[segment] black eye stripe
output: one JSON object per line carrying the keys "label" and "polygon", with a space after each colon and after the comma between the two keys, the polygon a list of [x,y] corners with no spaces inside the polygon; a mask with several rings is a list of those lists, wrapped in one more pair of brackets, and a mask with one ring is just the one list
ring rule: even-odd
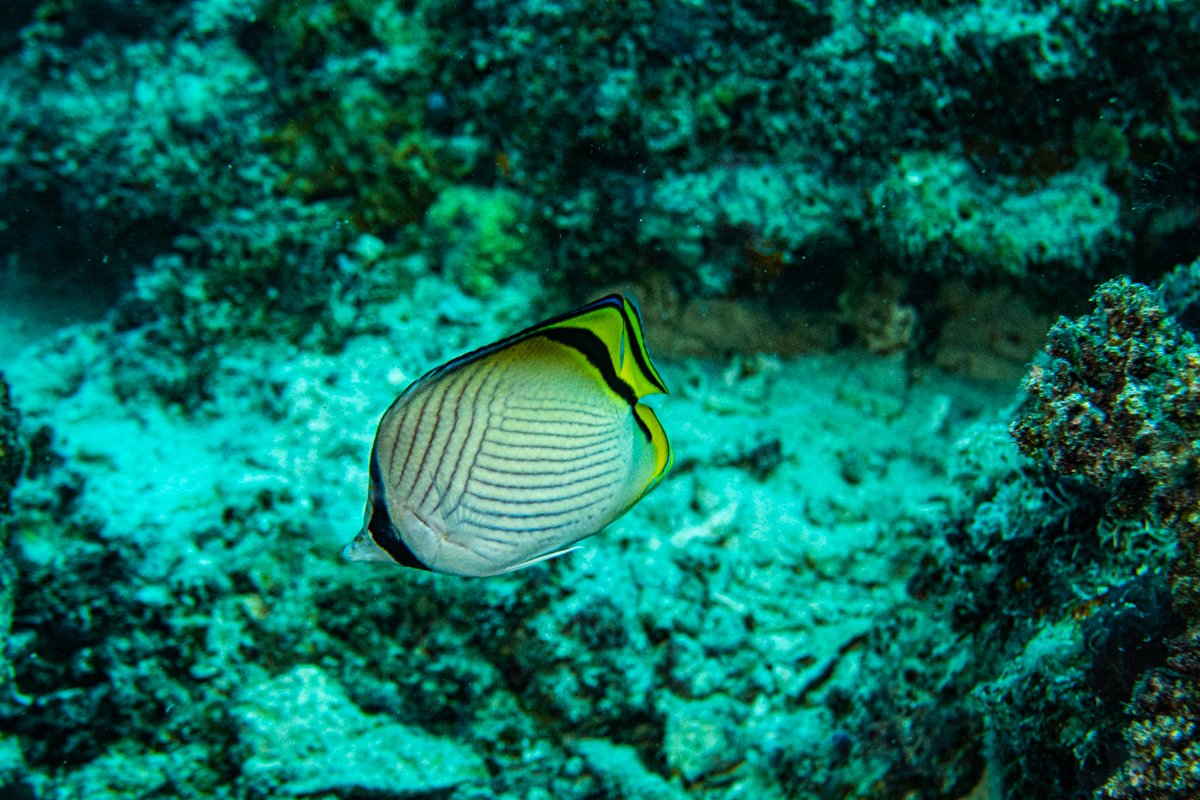
{"label": "black eye stripe", "polygon": [[369,500],[372,504],[371,514],[367,525],[367,529],[373,541],[386,552],[393,560],[402,565],[420,569],[429,570],[428,566],[421,562],[404,542],[391,520],[386,501],[386,496],[382,474],[375,451],[373,446],[370,461],[370,481]]}

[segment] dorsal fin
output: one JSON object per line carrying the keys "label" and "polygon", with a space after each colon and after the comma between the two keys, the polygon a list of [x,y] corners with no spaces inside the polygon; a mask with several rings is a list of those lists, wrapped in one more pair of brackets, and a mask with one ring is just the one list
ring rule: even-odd
{"label": "dorsal fin", "polygon": [[590,331],[604,344],[614,373],[629,387],[635,400],[650,394],[669,392],[652,363],[645,345],[640,313],[635,305],[620,294],[612,294],[551,318],[502,339],[459,356],[427,372],[406,389],[402,396],[409,393],[422,384],[434,380],[480,359],[501,351],[521,342],[559,328],[576,328]]}

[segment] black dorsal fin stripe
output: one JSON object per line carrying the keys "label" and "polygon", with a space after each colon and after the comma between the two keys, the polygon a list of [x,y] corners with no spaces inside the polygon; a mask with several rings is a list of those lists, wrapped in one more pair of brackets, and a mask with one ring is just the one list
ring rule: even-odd
{"label": "black dorsal fin stripe", "polygon": [[[592,312],[603,307],[610,307],[622,314],[623,321],[628,325],[628,316],[624,313],[624,300],[619,294],[612,294],[569,311],[549,318],[511,335],[463,354],[443,364],[428,371],[410,385],[397,401],[419,386],[437,379],[446,374],[466,366],[473,362],[540,334],[544,329]],[[644,363],[639,354],[638,358],[639,364]]]}
{"label": "black dorsal fin stripe", "polygon": [[[634,359],[643,375],[664,394],[669,394],[668,390],[646,358],[645,349],[644,329],[639,310],[636,320],[631,320],[627,312],[624,302],[618,302],[616,306],[622,317],[626,330],[631,332],[631,339],[635,340],[628,349],[632,351]],[[620,300],[619,296],[613,295],[609,297]],[[632,335],[635,331],[637,335]]]}
{"label": "black dorsal fin stripe", "polygon": [[[601,339],[593,332],[584,328],[560,326],[546,329],[536,335],[558,343],[579,352],[599,374],[611,391],[627,403],[632,408],[637,405],[638,399],[633,388],[618,375],[612,362],[609,349]],[[647,440],[651,442],[652,434],[648,427],[635,413],[634,419],[642,430]]]}

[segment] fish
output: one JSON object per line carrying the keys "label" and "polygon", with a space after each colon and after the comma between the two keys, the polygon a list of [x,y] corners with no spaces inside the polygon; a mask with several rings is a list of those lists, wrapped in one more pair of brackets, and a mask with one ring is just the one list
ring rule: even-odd
{"label": "fish", "polygon": [[646,348],[641,315],[635,301],[614,293],[436,366],[407,387],[382,415],[370,453],[368,494],[363,527],[342,552],[346,560],[392,562],[414,568],[464,577],[487,577],[515,571],[577,549],[576,543],[615,521],[657,486],[673,463],[672,447],[654,410],[640,401],[647,396],[669,393]]}

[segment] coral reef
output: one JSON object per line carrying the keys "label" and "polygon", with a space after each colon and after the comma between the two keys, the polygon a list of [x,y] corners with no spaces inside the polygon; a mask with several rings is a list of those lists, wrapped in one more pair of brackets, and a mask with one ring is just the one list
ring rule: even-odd
{"label": "coral reef", "polygon": [[253,341],[294,342],[319,350],[339,347],[354,328],[364,322],[358,312],[370,297],[397,288],[396,273],[389,273],[389,262],[351,240],[352,231],[342,224],[336,210],[319,203],[304,205],[286,199],[269,207],[235,209],[200,226],[196,233],[176,238],[174,249],[136,272],[131,290],[123,297],[114,313],[114,329],[124,335],[122,351],[114,361],[115,379],[126,399],[149,391],[166,401],[192,407],[209,397],[214,368],[221,358]]}
{"label": "coral reef", "polygon": [[[10,498],[23,469],[25,460],[24,444],[19,435],[20,416],[11,401],[9,385],[0,372],[0,714],[9,714],[19,691],[14,680],[14,672],[9,645],[17,578],[16,568],[9,554],[9,522]],[[18,739],[9,732],[1,732],[0,737],[0,791],[13,786],[19,781],[24,771],[24,766]]]}
{"label": "coral reef", "polygon": [[829,251],[848,240],[846,225],[858,200],[848,188],[827,186],[827,177],[803,165],[773,163],[757,165],[741,165],[665,177],[656,183],[638,232],[642,243],[671,257],[703,294],[726,295],[735,290],[769,289],[793,263],[795,255],[816,250]]}
{"label": "coral reef", "polygon": [[1138,687],[1129,713],[1133,720],[1125,737],[1131,757],[1108,782],[1097,796],[1103,800],[1182,800],[1195,796],[1200,789],[1200,748],[1196,728],[1200,713],[1197,685],[1200,675],[1194,672],[1186,675],[1164,670],[1151,670]]}
{"label": "coral reef", "polygon": [[871,203],[881,217],[877,222],[884,245],[897,262],[911,269],[931,269],[965,276],[979,270],[991,275],[1024,277],[1032,274],[1090,270],[1102,254],[1115,252],[1113,237],[1119,233],[1120,197],[1106,185],[1106,170],[1103,164],[1087,161],[1051,176],[1036,187],[1021,192],[1017,176],[997,179],[983,175],[966,158],[940,153],[906,152],[871,192]]}
{"label": "coral reef", "polygon": [[448,189],[440,194],[428,211],[425,222],[425,231],[431,255],[442,271],[464,290],[473,295],[492,295],[499,284],[511,282],[514,274],[526,270],[528,263],[537,259],[528,252],[532,248],[527,219],[526,202],[516,191],[501,188],[491,189],[463,186]]}
{"label": "coral reef", "polygon": [[[1182,630],[1181,620],[1169,610],[1166,573],[1172,547],[1161,531],[1114,524],[1102,515],[1095,490],[1053,476],[1021,457],[1002,424],[992,421],[960,439],[953,472],[961,493],[927,523],[930,544],[908,590],[945,629],[943,651],[933,656],[945,665],[938,681],[918,669],[903,675],[891,692],[867,695],[878,716],[903,716],[917,691],[937,698],[938,729],[953,730],[974,744],[959,755],[959,792],[963,794],[985,766],[995,797],[1056,797],[1095,792],[1116,766],[1112,759],[1124,724],[1123,707],[1142,672],[1165,657],[1165,641]],[[913,742],[909,762],[896,763],[888,773],[896,779],[895,792],[905,789],[904,777],[921,784],[947,773],[921,774],[933,751],[944,759],[948,746],[931,735]],[[909,648],[931,647],[903,627],[892,646],[899,653]]]}
{"label": "coral reef", "polygon": [[[364,759],[318,771],[283,755],[294,751],[319,764],[338,759],[353,742],[426,742],[432,753],[452,738],[463,766],[451,797],[524,796],[541,786],[554,798],[716,796],[739,790],[761,797],[821,797],[831,787],[868,792],[891,762],[859,759],[866,744],[890,753],[890,738],[866,733],[879,706],[845,704],[866,665],[891,663],[891,632],[872,633],[879,615],[906,602],[902,586],[878,578],[897,572],[896,537],[915,553],[922,539],[903,519],[909,493],[939,494],[938,456],[961,425],[989,404],[965,387],[909,385],[900,360],[872,357],[851,369],[829,356],[794,365],[767,358],[721,366],[694,364],[673,377],[672,434],[681,457],[675,477],[585,551],[543,568],[481,583],[340,563],[336,547],[359,518],[369,420],[427,358],[395,342],[423,341],[447,351],[466,319],[485,320],[494,312],[468,300],[445,302],[448,283],[429,277],[417,280],[415,304],[385,334],[357,333],[339,354],[279,353],[263,342],[264,356],[225,362],[203,413],[164,412],[152,402],[116,402],[118,386],[97,376],[81,382],[80,342],[63,340],[21,368],[30,424],[56,423],[37,447],[42,469],[22,483],[13,550],[22,574],[13,640],[22,655],[16,681],[30,703],[3,725],[18,735],[33,797],[162,791],[174,796],[259,797],[268,784],[351,792],[400,780],[401,765]],[[343,731],[310,750],[311,727],[266,742],[256,721],[262,712],[328,721]],[[913,640],[933,636],[920,615],[908,614]],[[919,752],[932,756],[963,744],[944,739]],[[379,376],[380,362],[398,364],[397,375]],[[470,752],[490,766],[486,776],[475,770]],[[951,789],[975,777],[964,767]],[[204,436],[188,434],[208,414]],[[103,457],[115,438],[130,444]],[[714,414],[727,433],[711,436]],[[261,372],[267,352],[276,366]]]}
{"label": "coral reef", "polygon": [[1181,327],[1149,288],[1122,277],[1101,285],[1094,298],[1095,312],[1078,320],[1061,319],[1048,333],[1047,363],[1033,365],[1025,385],[1029,399],[1012,426],[1013,436],[1026,454],[1045,461],[1061,474],[1082,476],[1105,493],[1112,515],[1134,521],[1150,514],[1158,523],[1177,530],[1182,545],[1181,560],[1175,570],[1176,600],[1182,612],[1193,618],[1200,612],[1200,546],[1200,492],[1194,482],[1200,468],[1200,352],[1191,334]]}
{"label": "coral reef", "polygon": [[1159,287],[1160,299],[1178,322],[1194,334],[1200,329],[1200,273],[1200,257],[1190,263],[1180,265],[1163,277]]}
{"label": "coral reef", "polygon": [[[1162,273],[1166,254],[1194,242],[1196,101],[1191,38],[1198,24],[1187,3],[1107,3],[1095,14],[1066,3],[1036,8],[999,0],[985,9],[899,1],[870,9],[826,3],[748,3],[716,10],[682,0],[604,4],[483,3],[466,10],[444,0],[384,3],[264,0],[242,7],[215,0],[178,7],[148,3],[121,12],[98,0],[43,3],[29,18],[6,62],[3,85],[15,101],[3,112],[9,139],[0,156],[8,219],[0,243],[20,252],[28,271],[53,263],[96,263],[85,277],[114,295],[132,270],[174,252],[174,243],[236,207],[271,216],[281,195],[333,207],[347,225],[407,250],[421,243],[425,215],[474,193],[506,202],[507,190],[523,194],[523,223],[508,230],[527,267],[575,290],[658,271],[698,294],[769,294],[802,283],[838,288],[846,261],[897,261],[935,280],[972,274],[990,280],[1071,276],[1080,292],[1090,276],[1135,258],[1137,272]],[[1140,38],[1156,42],[1153,66],[1129,49]]]}
{"label": "coral reef", "polygon": [[36,273],[65,268],[111,296],[133,267],[165,250],[175,236],[188,230],[214,210],[255,203],[268,196],[277,168],[257,155],[264,126],[271,113],[268,82],[244,51],[230,37],[169,37],[170,14],[155,20],[150,3],[138,9],[149,21],[133,23],[143,37],[105,36],[106,26],[128,15],[105,13],[106,3],[44,3],[36,21],[24,32],[20,58],[10,57],[3,82],[12,101],[3,114],[9,137],[0,152],[0,170],[8,212],[0,240],[6,248],[19,252],[27,269]]}
{"label": "coral reef", "polygon": [[24,468],[25,454],[18,433],[20,417],[11,400],[10,388],[2,373],[0,373],[0,520],[8,513],[11,494]]}
{"label": "coral reef", "polygon": [[[1196,794],[1196,681],[1200,671],[1200,412],[1197,263],[1175,270],[1157,293],[1126,278],[1102,284],[1094,312],[1055,324],[1007,440],[1012,387],[1054,314],[1073,313],[1096,283],[1123,272],[1150,282],[1200,245],[1199,11],[1183,0],[789,2],[416,0],[51,0],[10,3],[0,25],[0,287],[36,285],[60,313],[71,294],[90,299],[90,316],[37,340],[6,324],[0,425],[0,793],[28,799],[332,796],[484,798],[827,798],[1098,797],[1173,800]],[[679,459],[657,492],[579,553],[480,583],[338,562],[337,550],[360,521],[370,431],[380,412],[423,370],[616,284],[641,291],[649,338],[673,392],[662,411]]]}
{"label": "coral reef", "polygon": [[[291,796],[356,793],[419,796],[444,791],[463,783],[479,781],[486,776],[482,760],[468,748],[447,739],[438,739],[380,717],[363,714],[322,670],[314,666],[300,666],[281,676],[243,689],[234,713],[239,729],[239,746],[244,752],[242,779],[251,795],[269,796],[280,793]],[[305,752],[305,758],[297,759],[295,754],[298,744]]]}
{"label": "coral reef", "polygon": [[[1080,475],[1100,491],[1109,513],[1118,519],[1141,521],[1142,533],[1179,543],[1170,566],[1172,612],[1164,601],[1137,596],[1121,599],[1125,609],[1098,633],[1113,643],[1106,647],[1093,637],[1089,644],[1110,659],[1100,677],[1121,676],[1117,689],[1131,676],[1145,673],[1134,693],[1125,740],[1128,758],[1097,794],[1104,798],[1186,798],[1200,790],[1200,733],[1193,722],[1200,697],[1200,578],[1200,493],[1195,486],[1200,460],[1197,438],[1200,433],[1200,353],[1191,334],[1178,323],[1154,291],[1123,277],[1103,284],[1096,292],[1094,312],[1076,320],[1061,319],[1050,332],[1045,363],[1034,365],[1026,382],[1028,398],[1013,424],[1012,433],[1023,450],[1065,475]],[[1190,269],[1182,267],[1168,280],[1163,295],[1174,298],[1190,296]],[[1184,618],[1178,623],[1169,623],[1176,611]],[[1181,310],[1189,304],[1173,301]]]}

